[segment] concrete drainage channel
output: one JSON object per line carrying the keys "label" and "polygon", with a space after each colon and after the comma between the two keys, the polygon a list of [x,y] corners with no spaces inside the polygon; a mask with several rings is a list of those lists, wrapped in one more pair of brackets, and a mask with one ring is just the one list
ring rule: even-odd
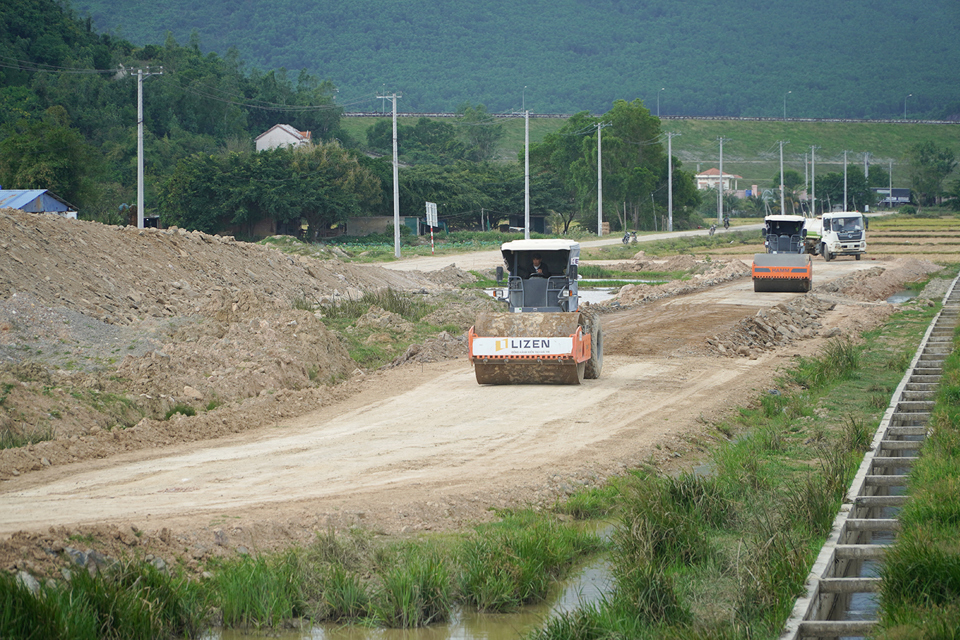
{"label": "concrete drainage channel", "polygon": [[945,358],[950,354],[952,337],[960,311],[960,292],[957,288],[958,277],[951,284],[943,302],[943,307],[928,329],[909,369],[897,389],[854,480],[832,530],[809,575],[807,595],[797,601],[781,640],[808,640],[826,638],[854,638],[868,636],[875,630],[878,615],[877,596],[880,586],[879,569],[885,549],[893,543],[898,529],[897,513],[906,500],[907,474],[926,436],[928,423]]}

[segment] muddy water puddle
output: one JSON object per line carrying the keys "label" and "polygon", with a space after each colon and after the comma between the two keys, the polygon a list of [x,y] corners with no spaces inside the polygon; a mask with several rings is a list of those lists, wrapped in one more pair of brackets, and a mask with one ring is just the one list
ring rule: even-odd
{"label": "muddy water puddle", "polygon": [[596,603],[612,590],[613,582],[608,562],[603,558],[585,566],[572,578],[558,587],[548,600],[538,605],[525,607],[517,612],[504,614],[485,613],[464,609],[454,610],[449,622],[418,629],[388,629],[328,624],[318,624],[299,630],[265,630],[259,633],[233,630],[215,630],[203,636],[203,640],[248,640],[268,637],[283,640],[514,640],[539,627],[552,616],[575,610],[583,604]]}

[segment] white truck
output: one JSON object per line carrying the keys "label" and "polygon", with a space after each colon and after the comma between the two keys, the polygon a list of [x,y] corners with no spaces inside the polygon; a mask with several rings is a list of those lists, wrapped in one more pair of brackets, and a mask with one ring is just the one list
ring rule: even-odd
{"label": "white truck", "polygon": [[804,227],[806,231],[805,245],[809,253],[822,255],[825,261],[829,261],[838,256],[854,256],[856,260],[860,260],[862,255],[866,252],[866,220],[860,212],[836,212],[824,213],[821,217],[814,219],[807,219]]}

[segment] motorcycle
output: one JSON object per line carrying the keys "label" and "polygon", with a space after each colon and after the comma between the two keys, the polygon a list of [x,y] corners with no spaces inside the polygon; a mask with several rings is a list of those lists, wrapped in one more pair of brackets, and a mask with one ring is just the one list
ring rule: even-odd
{"label": "motorcycle", "polygon": [[723,223],[725,230],[728,230],[730,226],[730,221],[728,217],[725,217],[723,221]]}
{"label": "motorcycle", "polygon": [[630,231],[625,232],[623,239],[622,237],[622,242],[626,245],[630,243],[637,243],[637,237],[636,232]]}
{"label": "motorcycle", "polygon": [[714,224],[713,226],[712,224],[709,230],[709,235],[712,236],[715,234],[716,229],[716,225]]}

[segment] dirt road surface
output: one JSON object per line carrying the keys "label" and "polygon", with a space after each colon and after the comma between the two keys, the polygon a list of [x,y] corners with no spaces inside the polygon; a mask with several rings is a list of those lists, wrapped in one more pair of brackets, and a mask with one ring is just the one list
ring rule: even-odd
{"label": "dirt road surface", "polygon": [[[704,339],[796,294],[753,294],[749,278],[698,293],[604,316],[606,355],[603,376],[577,387],[526,386],[478,387],[469,363],[463,359],[377,372],[367,377],[358,393],[336,405],[218,440],[140,451],[48,469],[5,482],[0,500],[0,534],[8,536],[17,531],[42,531],[51,526],[115,527],[130,524],[147,533],[163,529],[206,531],[226,526],[245,544],[257,544],[252,533],[266,522],[278,524],[295,540],[321,528],[363,524],[388,532],[458,528],[490,517],[490,508],[530,504],[547,506],[561,495],[647,461],[663,463],[696,454],[696,439],[713,436],[709,422],[773,385],[773,374],[793,354],[814,352],[818,340],[806,340],[755,358],[721,358],[707,349]],[[872,265],[868,262],[838,261],[828,265],[817,263],[818,283]]]}
{"label": "dirt road surface", "polygon": [[[418,256],[385,263],[378,263],[378,266],[397,271],[435,271],[453,264],[464,270],[476,270],[491,269],[502,264],[502,257],[499,249],[467,253],[454,256],[447,255],[433,256]],[[654,241],[707,234],[707,229],[678,231],[671,233],[661,233],[641,235],[637,237],[638,244]],[[610,245],[616,245],[622,242],[620,234],[616,234],[595,240],[581,241],[580,245],[582,249]],[[751,224],[734,227],[732,231],[759,231],[763,224]]]}

